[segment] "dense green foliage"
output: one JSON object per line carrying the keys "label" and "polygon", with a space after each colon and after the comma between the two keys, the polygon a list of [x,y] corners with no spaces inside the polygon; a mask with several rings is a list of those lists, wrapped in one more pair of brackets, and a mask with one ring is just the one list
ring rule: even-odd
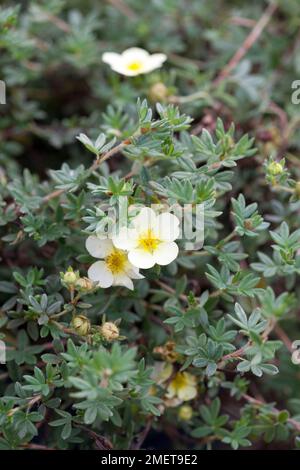
{"label": "dense green foliage", "polygon": [[[117,1],[29,0],[20,5],[10,2],[0,9],[0,79],[5,81],[7,105],[0,105],[0,275],[0,339],[5,342],[7,364],[0,364],[0,449],[46,448],[65,449],[136,449],[144,446],[183,449],[231,448],[288,449],[300,448],[300,364],[292,363],[293,340],[300,340],[299,314],[300,236],[300,104],[292,104],[292,82],[300,77],[299,42],[300,4],[298,0],[278,1],[259,36],[231,70],[225,67],[269,5],[266,1],[184,0]],[[93,259],[84,247],[87,236],[102,232],[110,220],[104,208],[117,206],[120,196],[126,196],[131,204],[191,204],[204,204],[204,248],[186,251],[182,240],[178,240],[179,255],[170,265],[141,270],[145,278],[134,282],[134,291],[122,287],[98,288],[86,278]],[[163,52],[169,57],[163,67],[146,75],[126,78],[112,71],[100,58],[105,51],[121,52],[135,45],[152,52]],[[194,398],[179,396],[186,386]]]}

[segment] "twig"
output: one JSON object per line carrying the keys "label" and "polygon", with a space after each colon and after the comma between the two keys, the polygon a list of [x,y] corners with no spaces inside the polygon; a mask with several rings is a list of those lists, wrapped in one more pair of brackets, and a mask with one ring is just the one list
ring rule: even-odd
{"label": "twig", "polygon": [[24,404],[10,410],[8,414],[11,416],[18,411],[22,409],[27,408],[28,411],[37,403],[42,399],[42,395],[40,394],[37,395],[32,397],[31,397],[28,402]]}
{"label": "twig", "polygon": [[47,12],[43,12],[43,13],[51,23],[52,23],[59,29],[66,33],[70,33],[71,32],[71,28],[68,23],[67,23],[58,17],[52,14]]}
{"label": "twig", "polygon": [[183,104],[195,101],[196,100],[201,99],[205,100],[206,99],[210,99],[210,94],[202,90],[196,92],[189,95],[183,96],[176,96],[174,95],[169,97],[168,101],[173,104]]}
{"label": "twig", "polygon": [[96,447],[100,450],[112,450],[113,446],[110,440],[103,436],[98,434],[92,430],[84,426],[79,424],[75,424],[75,426],[81,429],[87,433],[94,439]]}
{"label": "twig", "polygon": [[275,333],[278,337],[284,344],[291,353],[292,351],[293,353],[292,342],[287,335],[283,329],[277,324],[274,327],[274,331]]}
{"label": "twig", "polygon": [[240,47],[233,56],[225,67],[220,73],[214,81],[214,85],[218,85],[222,81],[229,76],[233,69],[235,68],[258,39],[269,22],[271,18],[277,9],[277,5],[274,3],[270,3],[263,14],[259,20],[255,25]]}
{"label": "twig", "polygon": [[137,18],[137,16],[133,10],[122,0],[105,0],[113,6],[128,18],[133,20]]}
{"label": "twig", "polygon": [[221,362],[234,358],[238,357],[243,356],[246,350],[251,344],[249,341],[244,346],[237,350],[233,352],[223,356]]}
{"label": "twig", "polygon": [[[171,287],[167,284],[159,280],[155,280],[155,283],[160,287],[167,292],[171,294],[176,295],[176,290]],[[182,300],[186,302],[188,302],[188,297],[185,295],[180,293],[179,298]]]}
{"label": "twig", "polygon": [[231,23],[239,26],[243,26],[245,27],[252,28],[254,27],[256,23],[255,20],[247,18],[233,16],[230,20]]}
{"label": "twig", "polygon": [[152,415],[148,420],[146,425],[142,432],[137,436],[136,442],[131,445],[131,450],[139,450],[143,444],[147,436],[151,429],[153,420],[154,419]]}
{"label": "twig", "polygon": [[[96,158],[92,165],[91,166],[88,170],[90,174],[94,172],[102,163],[114,155],[120,152],[124,147],[130,143],[130,139],[126,139],[119,144],[114,147],[107,152],[103,154],[100,158]],[[43,198],[43,202],[46,203],[51,200],[59,196],[67,191],[66,189],[59,189],[50,193]]]}
{"label": "twig", "polygon": [[59,189],[57,190],[52,192],[47,195],[43,198],[43,202],[45,203],[57,197],[58,197],[66,191],[63,189]]}
{"label": "twig", "polygon": [[154,315],[155,314],[150,314],[149,317],[152,322],[157,324],[159,326],[164,329],[167,334],[170,335],[172,333],[172,329],[162,321],[159,317]]}
{"label": "twig", "polygon": [[[260,407],[263,406],[267,405],[267,403],[265,401],[259,400],[250,396],[247,394],[243,394],[242,397],[248,402],[254,405],[256,405]],[[292,418],[288,418],[287,421],[298,431],[300,431],[300,422]],[[282,411],[274,407],[272,407],[272,411],[276,414],[278,414]]]}
{"label": "twig", "polygon": [[51,451],[56,450],[56,449],[52,447],[48,447],[44,445],[37,444],[31,443],[25,445],[21,447],[23,447],[27,449],[38,450],[47,450]]}

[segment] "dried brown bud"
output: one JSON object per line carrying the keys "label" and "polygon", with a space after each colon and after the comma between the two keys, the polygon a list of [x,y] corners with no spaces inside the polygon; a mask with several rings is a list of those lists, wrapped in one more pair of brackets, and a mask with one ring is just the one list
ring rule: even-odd
{"label": "dried brown bud", "polygon": [[78,279],[75,284],[75,288],[80,291],[89,291],[93,289],[94,287],[94,286],[93,282],[89,279],[85,277]]}
{"label": "dried brown bud", "polygon": [[154,353],[161,355],[163,359],[167,361],[168,362],[172,363],[177,361],[179,355],[178,354],[175,350],[176,345],[173,341],[169,341],[165,343],[165,345],[154,348]]}
{"label": "dried brown bud", "polygon": [[111,322],[106,322],[100,327],[100,331],[104,339],[108,341],[113,341],[119,338],[119,329],[115,323]]}

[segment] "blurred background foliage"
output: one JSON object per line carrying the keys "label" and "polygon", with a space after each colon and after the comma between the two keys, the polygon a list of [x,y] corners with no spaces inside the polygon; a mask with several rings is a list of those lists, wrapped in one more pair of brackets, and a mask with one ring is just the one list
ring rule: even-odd
{"label": "blurred background foliage", "polygon": [[[26,166],[44,177],[46,167],[59,168],[62,160],[83,161],[74,139],[79,130],[98,129],[103,120],[102,114],[112,104],[129,112],[138,97],[146,97],[154,102],[163,99],[178,102],[183,110],[194,117],[195,122],[213,128],[216,116],[220,116],[255,135],[260,143],[268,148],[283,146],[291,151],[298,150],[297,137],[299,109],[291,103],[291,84],[300,73],[299,44],[300,5],[297,0],[281,1],[272,19],[266,27],[263,34],[254,44],[228,77],[219,83],[215,80],[261,16],[267,4],[260,0],[251,3],[235,1],[152,0],[146,3],[137,1],[74,1],[52,0],[48,1],[24,1],[15,6],[1,7],[0,20],[0,75],[7,85],[7,106],[1,106],[1,139],[0,156],[2,165],[7,165],[8,171]],[[127,79],[112,72],[100,59],[104,51],[121,52],[132,45],[142,47],[152,52],[165,52],[169,59],[163,69],[146,76]],[[108,114],[107,125],[112,133],[119,130],[121,122],[115,112],[113,118]],[[168,92],[157,87],[156,83],[164,83]]]}

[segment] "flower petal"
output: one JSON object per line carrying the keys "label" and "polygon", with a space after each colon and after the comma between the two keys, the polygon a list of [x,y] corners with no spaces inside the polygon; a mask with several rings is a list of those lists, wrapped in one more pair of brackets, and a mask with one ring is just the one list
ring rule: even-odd
{"label": "flower petal", "polygon": [[97,237],[93,236],[89,236],[86,241],[86,248],[87,250],[93,257],[98,258],[104,258],[110,254],[113,250],[113,245],[111,240],[109,239],[101,239]]}
{"label": "flower petal", "polygon": [[157,218],[156,214],[152,209],[148,207],[143,207],[145,208],[142,208],[138,215],[132,220],[133,225],[139,232],[149,230],[147,229],[152,228],[156,227],[156,218]]}
{"label": "flower petal", "polygon": [[170,213],[166,212],[157,216],[156,223],[157,223],[159,238],[161,240],[171,242],[175,240],[179,237],[180,232],[180,228],[179,226],[180,222],[178,218],[174,215]]}
{"label": "flower petal", "polygon": [[135,47],[131,47],[133,48],[129,48],[122,53],[122,57],[126,62],[139,61],[144,61],[142,62],[149,60],[149,52],[141,48]]}
{"label": "flower petal", "polygon": [[128,250],[132,249],[136,247],[138,242],[138,235],[136,231],[137,230],[126,228],[128,227],[122,227],[117,235],[114,235],[112,238],[113,243],[116,248],[124,250]]}
{"label": "flower petal", "polygon": [[127,265],[125,269],[127,275],[132,279],[144,279],[144,277],[143,275],[139,273],[139,268],[138,268],[134,266],[128,261]]}
{"label": "flower petal", "polygon": [[167,60],[167,56],[166,55],[161,53],[150,55],[146,62],[142,73],[146,73],[151,72],[151,71],[161,67],[163,63]]}
{"label": "flower petal", "polygon": [[102,61],[112,66],[112,65],[120,63],[120,60],[122,60],[122,55],[114,52],[105,52],[102,56]]}
{"label": "flower petal", "polygon": [[136,267],[144,269],[148,269],[154,266],[155,262],[153,255],[152,255],[148,252],[139,248],[130,251],[128,255],[128,258],[131,263],[132,264]]}
{"label": "flower petal", "polygon": [[196,397],[197,393],[197,388],[194,386],[187,385],[187,386],[180,387],[177,392],[178,397],[182,400],[185,401],[191,400]]}
{"label": "flower petal", "polygon": [[179,250],[177,244],[174,242],[163,242],[158,245],[158,246],[156,250],[154,251],[153,256],[156,263],[160,265],[167,265],[174,261],[178,255]]}
{"label": "flower petal", "polygon": [[111,286],[113,284],[113,280],[114,280],[112,272],[108,269],[105,262],[103,261],[97,261],[91,265],[88,271],[88,276],[92,281],[97,282],[99,286],[103,288],[107,288]]}
{"label": "flower petal", "polygon": [[119,275],[115,275],[114,278],[113,285],[125,286],[126,287],[131,290],[134,290],[134,286],[132,280],[125,274],[117,274]]}

